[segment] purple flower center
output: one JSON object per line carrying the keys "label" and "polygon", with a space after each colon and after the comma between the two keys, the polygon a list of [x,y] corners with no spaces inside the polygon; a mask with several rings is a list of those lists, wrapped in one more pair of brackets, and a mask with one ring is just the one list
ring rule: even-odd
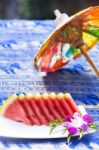
{"label": "purple flower center", "polygon": [[89,129],[88,125],[84,124],[82,124],[81,127],[82,130],[87,131]]}
{"label": "purple flower center", "polygon": [[68,127],[68,130],[69,134],[73,135],[77,133],[78,131],[79,130],[75,127]]}
{"label": "purple flower center", "polygon": [[93,121],[92,117],[89,115],[87,114],[83,116],[83,120],[88,123],[92,123]]}

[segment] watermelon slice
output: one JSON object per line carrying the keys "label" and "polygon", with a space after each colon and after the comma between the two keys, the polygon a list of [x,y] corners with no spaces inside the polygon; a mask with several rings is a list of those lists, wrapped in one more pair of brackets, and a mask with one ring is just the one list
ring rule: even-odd
{"label": "watermelon slice", "polygon": [[80,112],[75,102],[69,93],[65,93],[64,96],[65,100],[68,105],[69,107],[70,105],[70,109],[71,108],[73,113],[78,112]]}
{"label": "watermelon slice", "polygon": [[28,101],[24,99],[26,99],[26,95],[25,98],[23,94],[22,93],[19,97],[18,95],[19,102],[21,106],[24,110],[26,113],[27,119],[28,117],[31,121],[33,126],[33,124],[36,125],[34,124],[39,125],[40,125],[40,123],[37,117],[36,116],[36,115],[33,111],[31,105],[29,105]]}
{"label": "watermelon slice", "polygon": [[[59,93],[57,96],[58,99],[60,103],[60,107],[61,105],[62,107],[65,112],[65,116],[72,116],[74,112],[71,108],[71,105],[68,104],[64,97],[64,94],[63,93]],[[77,111],[78,111],[78,110],[77,109]]]}
{"label": "watermelon slice", "polygon": [[47,121],[50,121],[54,119],[50,112],[47,108],[45,102],[42,98],[40,94],[38,93],[36,94],[34,99],[35,99],[37,104],[39,107],[39,108],[44,116],[45,116]]}
{"label": "watermelon slice", "polygon": [[53,116],[55,118],[53,119],[61,118],[61,116],[58,111],[57,113],[57,110],[56,110],[52,100],[50,99],[48,94],[46,93],[45,92],[42,96],[42,97],[45,101],[45,103],[47,108]]}
{"label": "watermelon slice", "polygon": [[36,103],[35,99],[32,97],[32,98],[28,100],[30,105],[31,105],[32,109],[36,115],[36,116],[38,119],[40,123],[40,126],[42,124],[47,125],[48,122],[47,121],[45,117],[45,116],[42,115],[42,113],[39,108],[37,104]]}
{"label": "watermelon slice", "polygon": [[27,115],[25,111],[21,106],[19,102],[18,98],[15,93],[14,95],[10,96],[4,103],[1,109],[0,114],[12,120],[14,120],[18,122],[21,122],[25,124],[32,125],[32,124],[31,120],[27,117]]}
{"label": "watermelon slice", "polygon": [[30,125],[48,125],[50,122],[51,121],[55,119],[63,119],[67,116],[72,116],[75,112],[79,112],[79,110],[76,104],[73,99],[69,93],[64,93],[66,94],[61,93],[57,94],[53,93],[48,94],[46,93],[42,94],[42,95],[38,93],[34,94],[29,93],[25,95],[21,94],[18,97],[15,93],[11,96],[6,100],[5,100],[0,109],[0,114],[3,116],[15,121],[25,123],[23,124]]}
{"label": "watermelon slice", "polygon": [[64,110],[61,106],[59,102],[55,93],[54,92],[50,94],[49,95],[49,96],[53,103],[55,107],[55,110],[57,110],[62,118],[63,118],[67,115],[64,113]]}

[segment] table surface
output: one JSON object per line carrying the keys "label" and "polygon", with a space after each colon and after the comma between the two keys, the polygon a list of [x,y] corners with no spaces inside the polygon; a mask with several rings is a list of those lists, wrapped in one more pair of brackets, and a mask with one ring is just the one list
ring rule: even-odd
{"label": "table surface", "polygon": [[[46,77],[44,73],[37,72],[33,67],[33,58],[37,51],[40,47],[49,34],[52,32],[55,27],[55,25],[52,20],[47,20],[43,21],[39,20],[32,21],[20,20],[0,20],[0,104],[10,95],[14,93],[24,93],[31,92],[33,93],[37,91],[41,92],[41,93],[46,91],[49,92],[70,92],[73,97],[77,103],[77,104],[81,104],[85,106],[87,112],[92,115],[95,121],[99,123],[99,104],[98,106],[99,100],[99,78],[96,77],[92,71],[89,65],[86,61],[83,56],[75,60],[72,60],[68,65],[56,72],[51,74],[46,75]],[[0,150],[6,150],[4,149],[13,150],[19,150],[23,149],[26,150],[30,149],[37,150],[65,150],[63,149],[70,150],[99,150],[99,131],[87,135],[80,140],[77,140],[77,137],[73,138],[69,145],[66,144],[66,138],[60,139],[47,139],[43,140],[27,139],[16,139],[10,138],[0,137]],[[92,58],[99,68],[99,46],[98,44],[88,53]]]}

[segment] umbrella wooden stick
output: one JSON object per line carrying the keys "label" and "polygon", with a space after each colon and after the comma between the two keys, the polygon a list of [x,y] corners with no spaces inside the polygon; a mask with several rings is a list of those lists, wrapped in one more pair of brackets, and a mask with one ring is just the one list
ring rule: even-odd
{"label": "umbrella wooden stick", "polygon": [[98,69],[90,57],[84,49],[84,48],[81,47],[80,50],[83,55],[86,59],[90,65],[97,76],[99,77],[99,70]]}

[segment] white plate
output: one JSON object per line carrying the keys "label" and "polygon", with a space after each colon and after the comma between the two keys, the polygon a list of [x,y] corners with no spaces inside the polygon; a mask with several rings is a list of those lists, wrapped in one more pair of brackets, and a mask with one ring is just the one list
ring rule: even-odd
{"label": "white plate", "polygon": [[[57,138],[62,138],[66,137],[65,133],[63,136],[62,133],[62,128],[60,127],[55,130],[52,134],[49,134],[50,130],[50,127],[48,126],[43,125],[41,126],[28,126],[21,123],[16,122],[8,119],[4,117],[0,116],[0,136],[12,138],[24,138],[28,139],[26,138],[33,139],[42,139]],[[83,106],[78,106],[80,110],[83,114],[86,114],[86,112]],[[86,134],[94,132],[94,130],[91,130]]]}

